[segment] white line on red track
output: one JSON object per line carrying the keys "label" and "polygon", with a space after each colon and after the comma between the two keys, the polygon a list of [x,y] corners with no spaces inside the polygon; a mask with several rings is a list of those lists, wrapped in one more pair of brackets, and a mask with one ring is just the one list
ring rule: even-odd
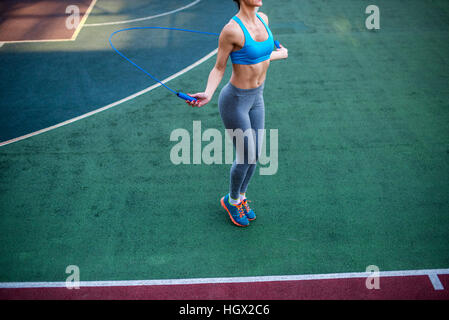
{"label": "white line on red track", "polygon": [[[80,281],[80,287],[103,287],[126,286],[145,286],[168,285],[182,285],[205,284],[230,283],[272,282],[279,281],[323,280],[336,279],[367,278],[374,276],[371,272],[351,272],[349,273],[313,274],[297,275],[262,276],[246,277],[232,277],[210,278],[171,279],[149,280],[134,280],[112,281]],[[435,290],[442,290],[444,289],[437,275],[445,275],[449,274],[449,269],[426,269],[422,270],[383,271],[378,272],[378,277],[395,277],[418,276],[428,276]],[[4,282],[0,284],[0,288],[45,288],[66,287],[66,282]],[[435,281],[435,276],[438,281]]]}

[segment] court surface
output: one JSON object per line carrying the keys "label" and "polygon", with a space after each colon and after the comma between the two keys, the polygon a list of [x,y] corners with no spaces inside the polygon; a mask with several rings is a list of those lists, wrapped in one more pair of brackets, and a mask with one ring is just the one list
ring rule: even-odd
{"label": "court surface", "polygon": [[[273,36],[289,49],[289,59],[271,63],[265,86],[266,129],[278,129],[278,169],[275,175],[255,175],[247,192],[258,218],[247,228],[235,228],[218,202],[228,191],[229,164],[173,164],[169,156],[175,142],[169,140],[173,130],[181,128],[193,133],[193,121],[201,121],[202,132],[209,128],[223,130],[217,106],[218,94],[231,75],[231,62],[212,100],[206,107],[193,109],[117,55],[108,44],[109,35],[118,29],[143,26],[175,27],[217,33],[237,11],[233,1],[211,0],[143,1],[101,0],[82,2],[82,26],[62,40],[58,35],[65,10],[41,11],[33,23],[41,23],[42,31],[23,41],[23,34],[8,33],[8,39],[0,40],[0,245],[0,298],[5,299],[341,299],[449,299],[449,75],[449,4],[445,1],[376,1],[381,13],[380,30],[367,30],[365,25],[367,1],[346,0],[321,2],[265,1],[261,11],[268,15]],[[118,34],[113,43],[134,61],[178,90],[191,93],[203,91],[216,58],[217,38],[166,30],[136,30]],[[80,289],[67,290],[68,266],[78,266],[80,273]],[[380,269],[380,289],[367,289],[368,265]],[[2,24],[14,25],[22,14],[3,14]]]}

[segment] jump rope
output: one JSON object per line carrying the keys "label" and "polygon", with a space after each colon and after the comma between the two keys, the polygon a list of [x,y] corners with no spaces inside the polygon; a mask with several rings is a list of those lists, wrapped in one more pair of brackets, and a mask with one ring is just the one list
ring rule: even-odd
{"label": "jump rope", "polygon": [[[209,35],[220,36],[216,33],[200,31],[184,29],[177,28],[161,27],[133,27],[131,28],[127,28],[118,30],[112,33],[109,38],[109,42],[112,49],[127,61],[133,65],[147,75],[152,79],[160,84],[171,92],[175,94],[180,98],[184,100],[193,101],[197,101],[197,99],[186,94],[182,92],[177,92],[171,88],[166,85],[154,76],[134,62],[124,54],[117,49],[112,43],[112,39],[115,34],[126,31],[146,29],[163,29],[168,30],[188,32],[200,34]],[[274,42],[276,47],[280,49],[280,43],[276,39]]]}

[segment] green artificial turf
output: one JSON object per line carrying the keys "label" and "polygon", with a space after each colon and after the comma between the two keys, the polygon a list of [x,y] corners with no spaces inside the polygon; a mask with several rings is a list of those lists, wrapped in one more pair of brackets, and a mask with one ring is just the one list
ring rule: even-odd
{"label": "green artificial turf", "polygon": [[[268,14],[273,35],[289,50],[289,60],[272,62],[265,85],[266,129],[278,129],[279,160],[276,175],[255,175],[247,192],[258,217],[248,228],[235,228],[218,202],[228,190],[229,164],[174,165],[170,160],[171,132],[180,127],[192,132],[192,121],[201,121],[202,127],[223,130],[217,107],[218,92],[231,75],[231,63],[213,99],[206,107],[192,109],[161,87],[104,112],[46,133],[0,148],[0,281],[64,281],[66,265],[79,265],[82,280],[112,280],[244,276],[362,271],[369,265],[377,265],[382,270],[445,268],[449,266],[449,102],[448,67],[449,6],[446,1],[377,1],[381,14],[381,30],[369,31],[364,26],[366,1],[337,0],[317,2],[267,1],[261,11]],[[172,87],[194,92],[204,90],[209,72],[214,64],[215,57],[169,83]]]}

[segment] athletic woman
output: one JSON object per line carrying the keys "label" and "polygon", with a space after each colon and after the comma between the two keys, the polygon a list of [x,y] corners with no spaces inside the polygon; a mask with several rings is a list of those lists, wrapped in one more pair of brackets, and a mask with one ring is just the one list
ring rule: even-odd
{"label": "athletic woman", "polygon": [[[257,9],[262,6],[262,0],[233,0],[238,4],[239,12],[224,27],[220,34],[216,64],[209,74],[206,91],[189,95],[197,99],[197,101],[185,101],[193,107],[201,107],[209,102],[223,77],[229,56],[231,57],[233,68],[230,80],[221,90],[218,101],[219,110],[224,125],[228,132],[245,133],[240,141],[238,135],[233,135],[233,140],[236,151],[236,159],[231,166],[229,194],[223,197],[220,202],[234,224],[238,226],[248,226],[250,221],[255,219],[255,213],[249,206],[245,195],[251,178],[255,172],[256,162],[260,153],[262,142],[261,129],[264,129],[264,108],[263,91],[267,70],[271,61],[288,58],[288,50],[282,46],[274,52],[274,41],[273,36],[268,26],[268,17]],[[253,134],[245,134],[249,132]]]}

